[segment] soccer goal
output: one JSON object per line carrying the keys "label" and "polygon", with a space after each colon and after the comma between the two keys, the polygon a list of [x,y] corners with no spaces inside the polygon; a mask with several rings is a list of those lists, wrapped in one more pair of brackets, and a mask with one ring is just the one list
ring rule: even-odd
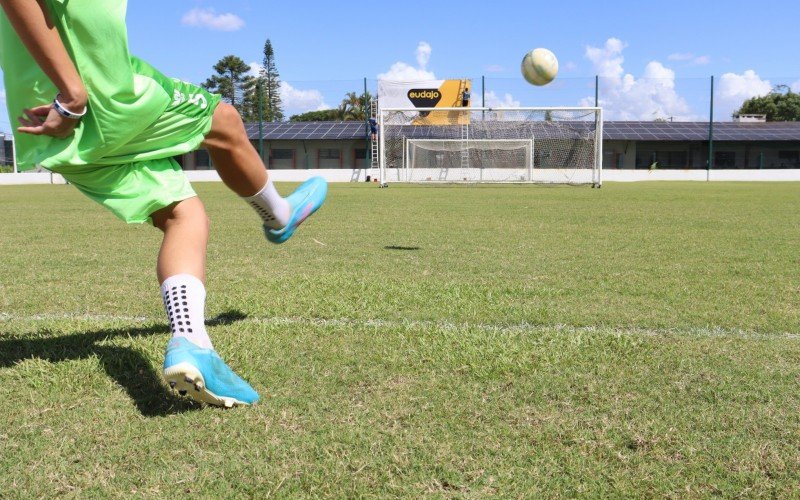
{"label": "soccer goal", "polygon": [[602,131],[602,108],[391,108],[380,110],[380,178],[382,185],[392,182],[416,182],[465,183],[498,182],[548,183],[601,185]]}

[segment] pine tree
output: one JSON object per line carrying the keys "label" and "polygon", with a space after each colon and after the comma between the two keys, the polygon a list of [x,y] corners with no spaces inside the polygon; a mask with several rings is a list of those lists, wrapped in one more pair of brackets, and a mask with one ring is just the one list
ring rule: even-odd
{"label": "pine tree", "polygon": [[260,76],[262,97],[263,113],[264,120],[268,122],[282,121],[284,118],[280,93],[280,78],[275,61],[274,51],[270,39],[267,39],[264,46],[263,55],[264,53],[263,66]]}
{"label": "pine tree", "polygon": [[212,76],[202,84],[205,89],[220,94],[223,100],[237,108],[244,118],[251,118],[252,112],[248,96],[254,92],[256,79],[248,74],[250,67],[240,58],[234,55],[229,55],[224,57],[213,67],[217,74]]}

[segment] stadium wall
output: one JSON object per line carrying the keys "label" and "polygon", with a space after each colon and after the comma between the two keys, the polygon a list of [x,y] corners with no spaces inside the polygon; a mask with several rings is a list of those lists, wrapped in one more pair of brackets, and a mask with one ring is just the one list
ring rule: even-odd
{"label": "stadium wall", "polygon": [[[800,181],[800,169],[758,170],[733,169],[729,170],[643,170],[609,169],[602,172],[604,182],[678,181]],[[373,172],[369,169],[319,169],[293,170],[271,170],[270,175],[275,182],[301,182],[315,175],[321,175],[331,183],[348,182],[365,182],[369,176],[371,182],[377,180],[377,172]],[[67,184],[62,176],[46,172],[0,174],[0,185],[57,184]],[[187,176],[191,182],[220,182],[220,176],[214,170],[200,170],[198,171],[186,171]],[[398,178],[398,172],[390,172],[388,178]]]}

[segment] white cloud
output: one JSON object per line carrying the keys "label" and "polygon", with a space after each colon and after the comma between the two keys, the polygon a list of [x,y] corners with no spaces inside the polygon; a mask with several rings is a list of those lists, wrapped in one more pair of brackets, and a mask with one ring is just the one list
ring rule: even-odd
{"label": "white cloud", "polygon": [[710,56],[705,55],[701,56],[696,56],[695,54],[688,52],[690,53],[674,53],[669,55],[667,59],[671,61],[686,62],[690,62],[695,65],[708,65],[710,62]]}
{"label": "white cloud", "polygon": [[436,80],[435,73],[413,67],[403,62],[398,62],[393,64],[387,72],[378,75],[378,80],[401,81],[408,82],[430,80]]}
{"label": "white cloud", "polygon": [[564,64],[563,68],[565,71],[572,72],[577,70],[578,69],[578,65],[573,61],[569,61]]}
{"label": "white cloud", "polygon": [[586,46],[585,57],[591,61],[598,75],[605,78],[620,78],[624,73],[622,51],[628,46],[620,40],[615,38],[611,38],[606,41],[605,47],[601,48]]}
{"label": "white cloud", "polygon": [[416,51],[416,58],[418,66],[416,67],[401,61],[394,63],[387,72],[380,74],[376,77],[380,80],[408,82],[431,80],[435,80],[436,76],[433,72],[426,69],[431,57],[432,47],[427,42],[421,41],[418,45]]}
{"label": "white cloud", "polygon": [[694,58],[694,54],[692,53],[673,53],[668,56],[667,59],[671,61],[685,61],[690,60]]}
{"label": "white cloud", "polygon": [[231,13],[217,14],[214,9],[209,9],[195,8],[186,13],[183,17],[181,21],[183,25],[206,28],[218,31],[236,31],[242,28],[246,23],[236,15]]}
{"label": "white cloud", "polygon": [[[691,120],[697,118],[686,100],[679,95],[675,88],[675,72],[657,61],[652,61],[646,65],[643,75],[639,78],[625,72],[623,51],[628,45],[616,38],[609,38],[602,48],[587,46],[585,53],[586,58],[590,60],[596,72],[603,80],[600,96],[600,104],[606,111],[606,119],[615,120],[650,120],[672,118],[678,120]],[[594,96],[582,99],[580,103],[583,106],[594,106]]]}
{"label": "white cloud", "polygon": [[247,74],[249,76],[256,77],[260,76],[261,72],[262,71],[264,67],[261,63],[257,62],[249,62],[250,70]]}
{"label": "white cloud", "polygon": [[718,87],[716,91],[715,108],[715,120],[721,120],[729,118],[735,110],[739,108],[745,100],[757,96],[762,96],[767,94],[772,90],[773,86],[770,81],[761,79],[753,70],[747,70],[743,74],[727,73],[723,74],[720,78]]}
{"label": "white cloud", "polygon": [[491,64],[486,67],[486,71],[492,73],[499,73],[504,71],[506,69],[502,66],[497,64]]}
{"label": "white cloud", "polygon": [[418,45],[416,52],[416,59],[420,68],[425,69],[427,65],[430,60],[432,50],[431,45],[424,41],[421,41]]}
{"label": "white cloud", "polygon": [[[501,99],[494,91],[487,91],[483,96],[486,107],[495,108],[499,108],[520,107],[521,105],[520,101],[514,99],[512,95],[506,92]],[[480,106],[480,101],[474,101],[472,106]]]}
{"label": "white cloud", "polygon": [[[299,89],[294,87],[286,81],[280,81],[280,94],[283,107],[287,115],[297,114],[312,111],[318,111],[332,108],[326,103],[322,92],[316,89]],[[250,62],[250,67],[249,76],[258,77],[263,68],[262,64],[258,62]]]}
{"label": "white cloud", "polygon": [[286,81],[281,81],[280,88],[280,92],[282,104],[285,110],[290,112],[286,114],[295,114],[295,110],[300,113],[308,111],[316,111],[330,109],[329,105],[325,103],[324,97],[320,91],[315,89],[305,90],[295,88]]}
{"label": "white cloud", "polygon": [[698,65],[706,65],[710,64],[711,61],[710,56],[705,55],[703,56],[699,56],[695,58],[694,57],[693,64]]}
{"label": "white cloud", "polygon": [[800,80],[797,81],[791,84],[790,88],[791,88],[793,92],[798,93],[800,93]]}
{"label": "white cloud", "polygon": [[752,97],[769,93],[772,89],[772,84],[767,80],[763,80],[752,70],[747,70],[743,74],[727,73],[723,74],[720,80],[718,92],[719,97],[724,100],[743,100]]}
{"label": "white cloud", "polygon": [[[416,52],[417,67],[401,61],[394,63],[387,72],[380,74],[376,77],[380,80],[395,82],[410,82],[434,80],[438,80],[433,71],[426,69],[432,53],[432,47],[428,43],[423,41],[418,44]],[[483,96],[486,106],[496,108],[518,107],[522,104],[509,93],[505,93],[502,97],[497,95],[494,91],[487,91]],[[476,107],[481,105],[480,97],[473,92],[472,105]],[[487,68],[487,71],[504,71],[504,68],[498,65],[492,65]]]}
{"label": "white cloud", "polygon": [[[602,48],[587,47],[586,56],[592,63],[602,80],[600,105],[605,108],[607,118],[613,120],[649,120],[672,117],[676,120],[706,120],[708,115],[698,115],[677,91],[675,72],[658,61],[648,63],[641,77],[637,78],[624,70],[622,52],[627,45],[612,37]],[[761,79],[752,69],[741,74],[727,73],[721,76],[715,89],[715,120],[729,120],[732,114],[746,99],[769,93],[773,87],[770,81]],[[673,61],[689,61],[693,64],[701,65],[710,63],[710,56],[697,56],[691,53],[676,53],[667,57]],[[580,105],[593,105],[593,98],[584,98]],[[793,84],[800,87],[800,81]]]}

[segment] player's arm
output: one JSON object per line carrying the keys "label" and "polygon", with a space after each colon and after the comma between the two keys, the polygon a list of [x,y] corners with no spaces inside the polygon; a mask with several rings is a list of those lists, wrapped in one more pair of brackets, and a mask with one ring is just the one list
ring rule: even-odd
{"label": "player's arm", "polygon": [[[43,71],[60,91],[59,101],[68,112],[79,113],[84,110],[88,99],[86,89],[73,62],[70,58],[56,28],[50,21],[42,0],[0,0],[3,9],[21,40]],[[58,113],[52,106],[42,106],[24,110],[26,117],[18,118],[23,127],[18,128],[22,132],[63,137],[69,135],[77,124],[78,120],[67,118]]]}

